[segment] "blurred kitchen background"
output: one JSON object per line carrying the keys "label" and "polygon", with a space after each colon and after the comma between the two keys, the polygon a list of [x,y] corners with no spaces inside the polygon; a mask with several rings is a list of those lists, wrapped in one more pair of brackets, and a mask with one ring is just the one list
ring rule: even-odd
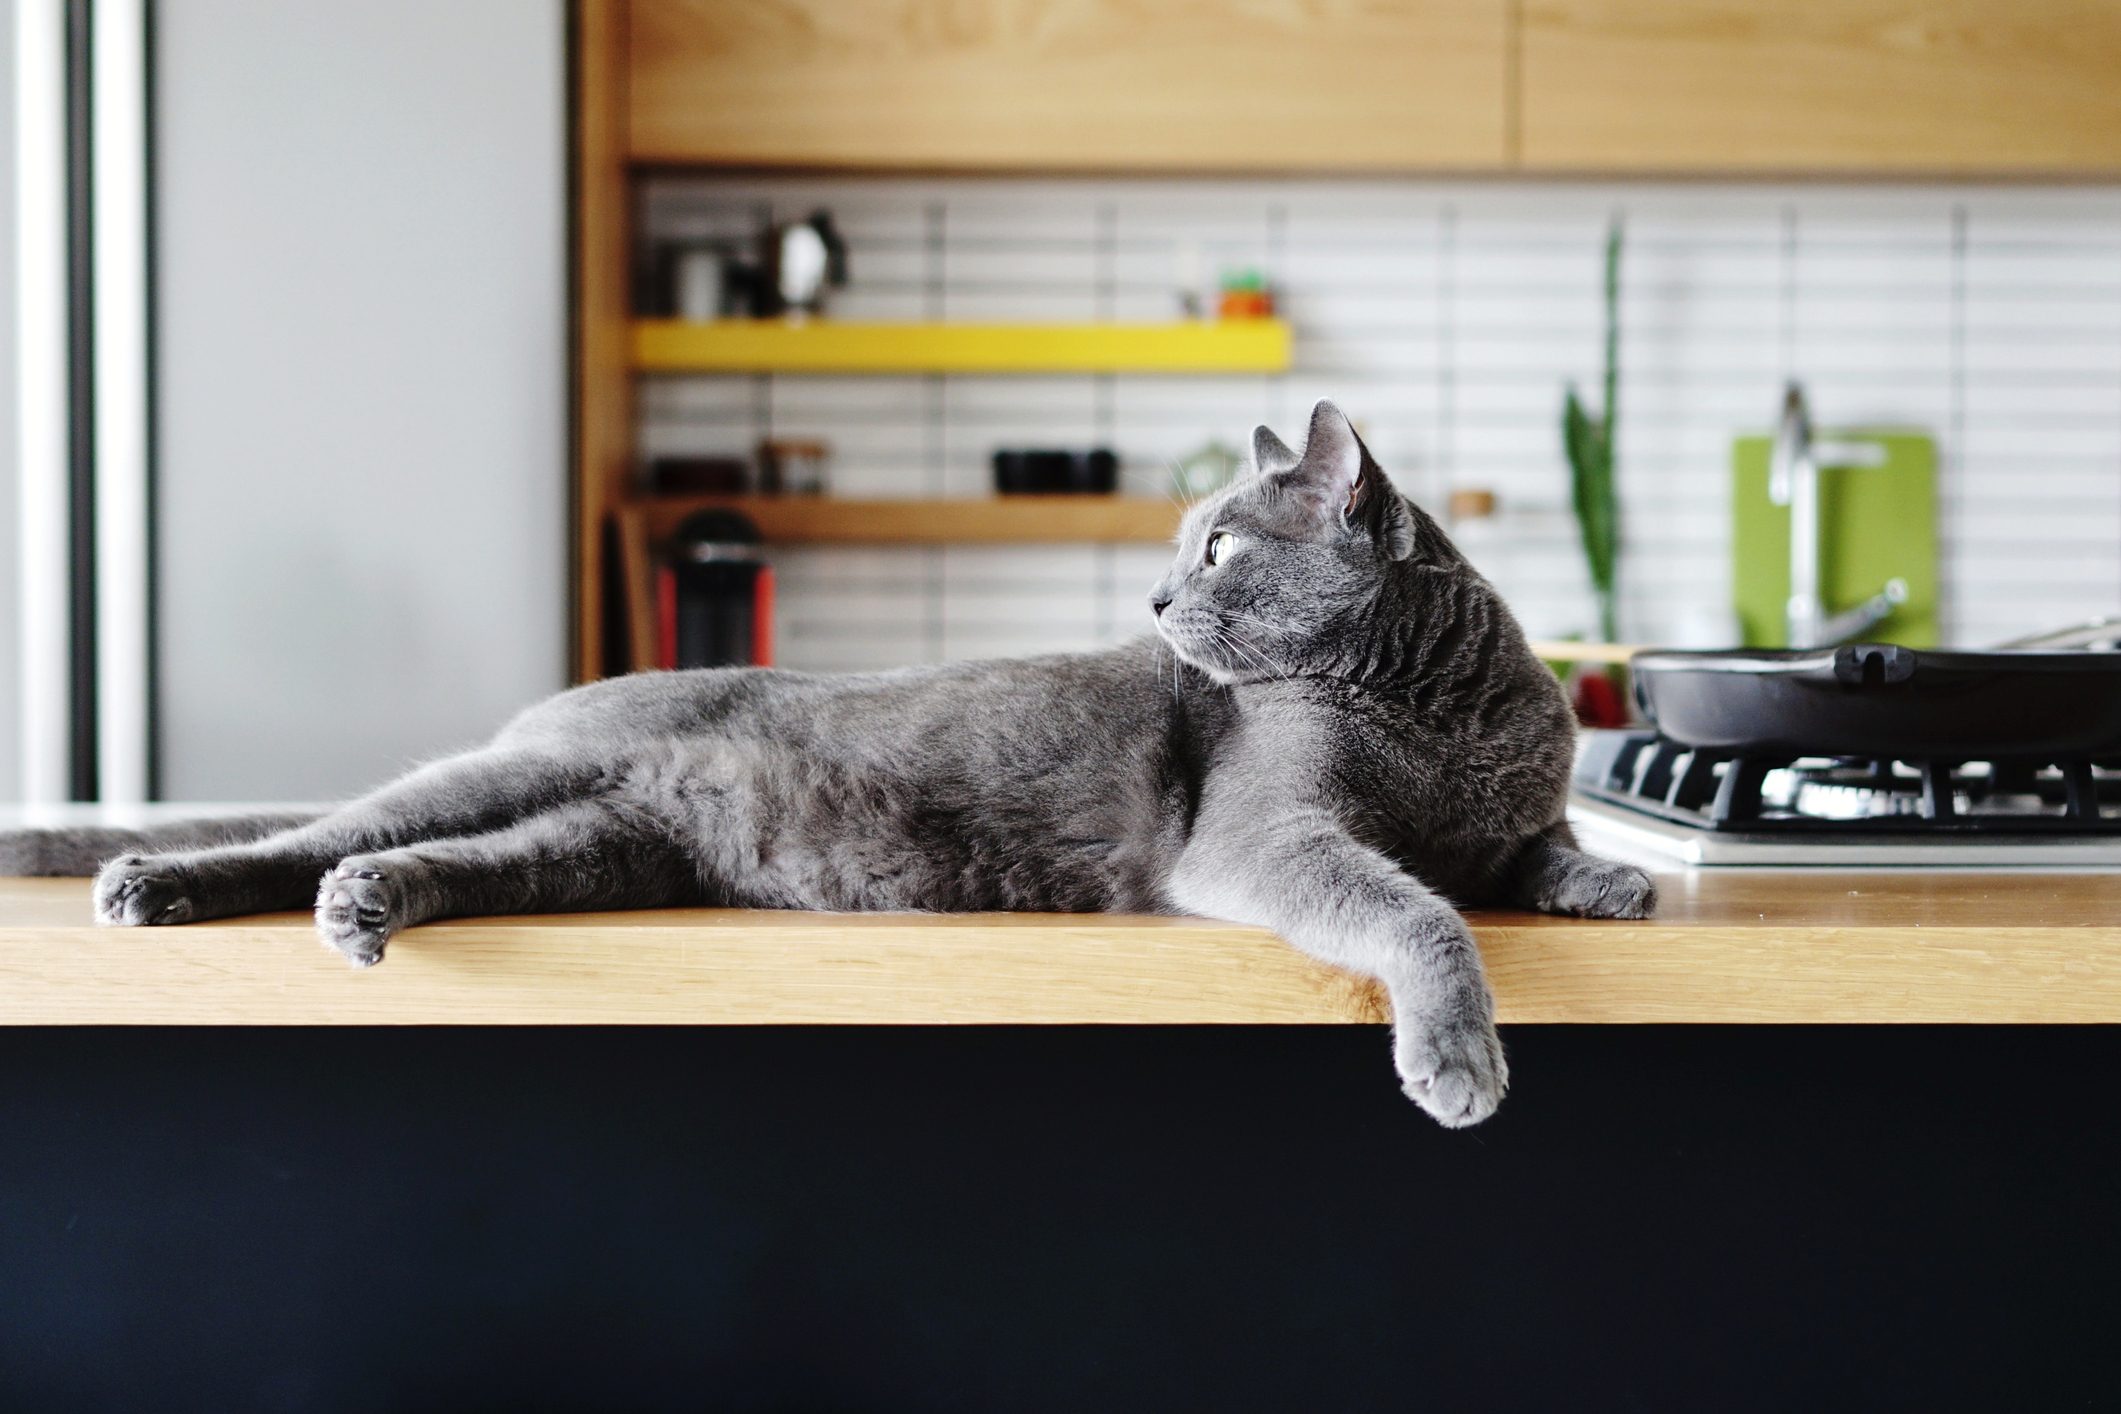
{"label": "blurred kitchen background", "polygon": [[[1313,400],[1331,396],[1402,488],[1449,522],[1538,640],[1603,636],[1564,446],[1561,401],[1572,384],[1601,416],[1608,235],[1618,232],[1616,637],[1631,644],[1781,643],[1789,512],[1766,493],[1769,436],[1794,381],[1823,439],[1878,463],[1825,471],[1821,566],[1832,609],[1850,608],[1891,579],[1907,590],[1870,637],[1976,645],[2121,611],[2121,15],[2065,0],[1754,6],[1689,0],[1176,7],[458,0],[260,7],[226,0],[7,0],[9,274],[0,278],[0,318],[53,267],[40,163],[67,140],[20,77],[72,55],[82,102],[111,35],[140,35],[150,556],[135,575],[81,552],[84,477],[92,507],[126,482],[113,439],[74,431],[62,465],[0,465],[0,541],[25,551],[0,583],[0,797],[324,798],[475,738],[566,681],[670,661],[769,661],[818,671],[1086,647],[1146,630],[1178,497],[1223,476],[1261,420],[1297,441]],[[39,447],[53,413],[19,348],[0,351],[6,446]],[[1072,453],[1050,462],[1095,488],[1027,498],[998,496],[997,453]],[[134,601],[147,628],[137,662],[117,655]]]}
{"label": "blurred kitchen background", "polygon": [[[746,455],[765,438],[817,438],[833,448],[832,491],[855,498],[989,495],[995,447],[1112,447],[1126,493],[1166,496],[1175,466],[1213,440],[1240,448],[1260,420],[1297,442],[1316,398],[1338,400],[1402,489],[1441,517],[1460,491],[1492,492],[1494,511],[1459,532],[1537,639],[1596,633],[1559,430],[1562,388],[1597,383],[1602,339],[1600,266],[1607,222],[1623,222],[1618,482],[1624,529],[1621,631],[1630,640],[1727,646],[1731,615],[1733,439],[1773,427],[1786,380],[1801,379],[1822,427],[1914,428],[1943,450],[1937,530],[1944,634],[1972,643],[2061,623],[2121,599],[2121,192],[2051,187],[1532,184],[1350,181],[972,181],[659,178],[646,186],[644,228],[673,243],[828,207],[847,241],[851,282],[828,306],[835,319],[1058,322],[1173,318],[1186,269],[1266,271],[1294,339],[1288,371],[1257,375],[660,375],[644,380],[638,412],[641,456]],[[803,549],[776,554],[782,662],[836,668],[1087,646],[1146,630],[1145,588],[1169,559],[1161,545],[870,551]]]}

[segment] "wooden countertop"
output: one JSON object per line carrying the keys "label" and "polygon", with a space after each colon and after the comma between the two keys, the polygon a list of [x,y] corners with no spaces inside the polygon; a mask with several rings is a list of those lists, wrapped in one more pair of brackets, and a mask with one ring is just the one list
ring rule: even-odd
{"label": "wooden countertop", "polygon": [[[703,910],[454,920],[408,931],[379,968],[357,973],[317,943],[306,915],[282,914],[157,929],[95,928],[83,880],[0,880],[0,1024],[1335,1023],[1384,1019],[1372,985],[1309,961],[1265,931],[1202,920],[1088,915],[845,915]],[[1473,916],[1505,1023],[1763,1022],[2121,1022],[2121,875],[1726,870],[1662,875],[1660,916],[1646,922],[1587,922],[1496,910]]]}

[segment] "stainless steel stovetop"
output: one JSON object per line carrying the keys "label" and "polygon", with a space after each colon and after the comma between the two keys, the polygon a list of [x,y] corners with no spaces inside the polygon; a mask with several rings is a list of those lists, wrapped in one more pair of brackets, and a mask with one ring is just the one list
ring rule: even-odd
{"label": "stainless steel stovetop", "polygon": [[1580,738],[1570,816],[1587,848],[1646,864],[1951,869],[2121,870],[2121,764],[2086,759],[1971,761],[1956,758],[1906,761],[1801,756],[1775,751],[1699,751],[1674,744],[1650,731],[1594,731]]}
{"label": "stainless steel stovetop", "polygon": [[2019,836],[1992,834],[1959,836],[1874,834],[1861,837],[1711,831],[1647,815],[1578,794],[1572,798],[1567,812],[1584,849],[1652,868],[1662,865],[1963,869],[2018,869],[2121,872],[2121,837]]}

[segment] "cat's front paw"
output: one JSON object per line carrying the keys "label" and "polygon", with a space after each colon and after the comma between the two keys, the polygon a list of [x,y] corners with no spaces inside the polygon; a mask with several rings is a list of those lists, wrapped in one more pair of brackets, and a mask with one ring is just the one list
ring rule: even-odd
{"label": "cat's front paw", "polygon": [[1635,866],[1583,856],[1538,900],[1541,911],[1577,917],[1603,919],[1642,919],[1650,917],[1655,908],[1656,890],[1650,874]]}
{"label": "cat's front paw", "polygon": [[1483,1006],[1480,1016],[1460,1015],[1437,1021],[1399,1024],[1395,1041],[1395,1063],[1406,1094],[1446,1128],[1474,1126],[1494,1113],[1508,1088],[1508,1069],[1499,1037]]}
{"label": "cat's front paw", "polygon": [[322,942],[358,968],[371,967],[382,960],[389,938],[404,925],[405,912],[401,891],[381,860],[356,857],[341,862],[321,882],[315,908],[316,925]]}
{"label": "cat's front paw", "polygon": [[131,854],[114,859],[99,871],[91,894],[97,923],[119,926],[175,925],[189,920],[197,913],[196,882],[189,871],[170,860]]}

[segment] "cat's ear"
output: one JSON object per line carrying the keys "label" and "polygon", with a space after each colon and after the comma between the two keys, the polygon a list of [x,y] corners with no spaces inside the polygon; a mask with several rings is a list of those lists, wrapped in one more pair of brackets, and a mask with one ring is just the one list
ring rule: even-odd
{"label": "cat's ear", "polygon": [[1303,453],[1285,477],[1284,484],[1308,502],[1323,516],[1335,516],[1353,508],[1361,493],[1366,453],[1351,423],[1331,401],[1320,401],[1314,408]]}
{"label": "cat's ear", "polygon": [[1261,425],[1255,428],[1252,441],[1253,458],[1257,471],[1263,474],[1284,472],[1293,469],[1299,461],[1298,455],[1291,449],[1267,426]]}
{"label": "cat's ear", "polygon": [[1414,549],[1414,528],[1405,502],[1392,487],[1345,415],[1332,402],[1321,400],[1314,409],[1303,454],[1283,482],[1306,501],[1321,519],[1366,526],[1390,560],[1405,560]]}

